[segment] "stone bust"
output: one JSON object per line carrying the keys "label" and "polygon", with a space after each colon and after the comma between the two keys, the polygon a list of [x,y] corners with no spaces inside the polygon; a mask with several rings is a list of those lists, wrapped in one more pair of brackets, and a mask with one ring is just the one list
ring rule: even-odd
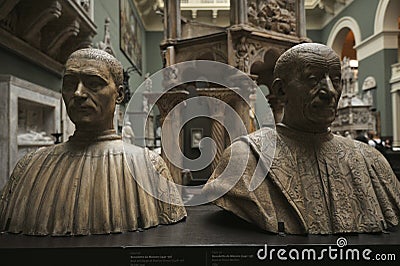
{"label": "stone bust", "polygon": [[[163,224],[170,224],[182,220],[186,215],[179,193],[163,160],[155,153],[147,149],[124,143],[114,130],[113,121],[115,106],[123,101],[123,69],[121,63],[111,55],[101,50],[88,48],[76,51],[68,58],[63,79],[62,94],[68,114],[76,127],[74,134],[67,142],[48,147],[29,153],[18,162],[8,182],[1,193],[0,208],[0,231],[33,235],[83,235],[116,233],[148,228]],[[152,195],[137,183],[138,179],[153,190]],[[159,194],[167,195],[162,198]]]}
{"label": "stone bust", "polygon": [[[320,234],[380,232],[398,225],[400,214],[400,185],[386,159],[375,149],[361,142],[335,135],[331,132],[329,127],[334,120],[338,103],[341,93],[341,61],[333,50],[323,44],[308,43],[295,46],[283,53],[277,61],[274,71],[273,94],[284,104],[284,112],[282,122],[277,124],[275,129],[263,128],[249,135],[240,138],[228,147],[205,188],[208,193],[213,193],[223,188],[224,182],[210,182],[221,177],[227,179],[235,177],[235,169],[231,170],[231,176],[221,176],[230,161],[233,166],[240,164],[244,154],[249,154],[244,172],[238,176],[238,182],[223,196],[215,200],[215,204],[258,226],[267,231],[275,233],[282,232],[290,234]],[[265,165],[261,184],[254,190],[248,189],[258,164]],[[276,148],[272,154],[265,154],[262,145],[270,142],[276,139]]]}

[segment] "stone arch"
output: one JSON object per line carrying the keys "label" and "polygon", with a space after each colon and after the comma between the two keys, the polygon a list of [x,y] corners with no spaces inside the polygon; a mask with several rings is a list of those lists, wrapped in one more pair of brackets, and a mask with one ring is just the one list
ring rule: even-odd
{"label": "stone arch", "polygon": [[257,82],[259,85],[263,84],[269,87],[271,86],[273,79],[273,72],[275,64],[277,60],[283,51],[276,48],[264,48],[259,50],[253,62],[250,67],[250,73],[257,75]]}
{"label": "stone arch", "polygon": [[327,46],[331,47],[336,53],[340,55],[342,52],[342,46],[345,40],[346,36],[350,30],[353,32],[355,40],[355,44],[357,45],[361,43],[361,33],[360,28],[357,22],[354,18],[347,16],[346,16],[337,21],[333,27],[328,38],[327,42]]}
{"label": "stone arch", "polygon": [[384,31],[393,30],[398,30],[398,18],[400,15],[400,2],[397,0],[381,0],[378,5],[375,16],[374,30],[374,34],[377,34]]}
{"label": "stone arch", "polygon": [[[398,49],[398,63],[400,60],[400,49],[399,44],[400,36],[398,32],[400,25],[399,16],[400,18],[400,2],[397,0],[381,0],[377,8],[375,16],[374,33],[375,36],[382,36],[383,41],[384,45],[381,49],[392,49],[390,48]],[[392,75],[390,83],[391,88],[392,118],[392,123],[393,129],[392,133],[393,137],[393,141],[392,145],[393,149],[400,149],[400,118],[399,114],[400,108],[400,88],[398,80],[399,75],[398,74],[399,63],[396,64],[392,65]]]}

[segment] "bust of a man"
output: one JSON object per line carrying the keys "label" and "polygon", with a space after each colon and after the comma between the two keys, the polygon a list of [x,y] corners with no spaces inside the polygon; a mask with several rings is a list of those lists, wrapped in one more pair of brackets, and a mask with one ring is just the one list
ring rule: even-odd
{"label": "bust of a man", "polygon": [[1,193],[0,208],[0,231],[33,235],[79,235],[115,233],[148,228],[161,224],[175,223],[183,219],[186,215],[180,196],[164,162],[157,154],[144,148],[122,142],[121,137],[114,131],[113,122],[115,106],[123,101],[123,69],[121,63],[108,53],[95,49],[82,49],[73,53],[67,61],[63,79],[62,94],[68,114],[76,127],[75,133],[67,142],[44,148],[28,154],[18,162],[8,182]]}
{"label": "bust of a man", "polygon": [[[329,127],[334,120],[338,103],[341,93],[341,61],[331,48],[321,44],[308,43],[295,46],[283,53],[276,63],[272,88],[274,96],[285,105],[282,122],[277,124],[275,129],[263,128],[234,142],[225,152],[218,166],[206,187],[209,193],[220,191],[225,182],[210,182],[218,178],[238,178],[238,182],[223,196],[215,201],[217,205],[229,211],[267,231],[295,234],[325,234],[359,232],[381,232],[386,229],[398,225],[400,214],[400,185],[386,159],[375,149],[364,143],[332,134]],[[233,176],[220,176],[229,165],[238,165],[244,158],[243,154],[249,154],[244,172],[236,175],[235,171],[228,171]],[[255,190],[249,188],[258,163],[266,170],[262,173],[263,181]],[[276,150],[271,154],[266,154],[262,146],[276,140]]]}

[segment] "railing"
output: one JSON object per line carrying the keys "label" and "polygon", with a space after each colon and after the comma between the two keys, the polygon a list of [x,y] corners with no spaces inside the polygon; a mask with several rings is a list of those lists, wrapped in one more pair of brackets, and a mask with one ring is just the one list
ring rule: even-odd
{"label": "railing", "polygon": [[216,8],[220,10],[229,10],[230,8],[230,1],[228,0],[181,0],[181,9],[185,10],[195,9],[208,10],[212,10]]}
{"label": "railing", "polygon": [[[230,10],[230,0],[181,0],[181,10],[188,10],[192,12],[192,17],[194,20],[197,16],[197,11],[203,10],[208,11],[208,10],[212,11],[212,15],[213,19],[217,18],[218,14],[218,11],[223,10]],[[234,0],[232,1],[236,1],[238,0]]]}
{"label": "railing", "polygon": [[208,5],[206,6],[215,4],[229,6],[230,4],[230,0],[181,0],[181,4],[184,5]]}

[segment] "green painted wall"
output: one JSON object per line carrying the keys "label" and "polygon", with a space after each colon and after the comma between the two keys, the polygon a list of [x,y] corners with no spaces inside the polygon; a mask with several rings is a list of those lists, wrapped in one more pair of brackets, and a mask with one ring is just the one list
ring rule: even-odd
{"label": "green painted wall", "polygon": [[163,32],[149,31],[147,32],[146,33],[146,49],[147,47],[146,57],[147,71],[151,74],[153,74],[163,68],[160,48],[159,46],[163,38]]}
{"label": "green painted wall", "polygon": [[[116,57],[123,65],[125,70],[132,65],[123,53],[120,48],[119,35],[120,37],[119,8],[119,1],[101,0],[95,0],[94,3],[94,20],[97,27],[97,35],[94,37],[93,42],[95,45],[99,42],[103,40],[104,36],[104,26],[106,17],[110,18],[110,31],[111,43]],[[135,72],[130,73],[130,88],[132,92],[142,83],[144,75],[146,72],[146,61],[144,56],[146,53],[146,44],[144,36],[145,36],[145,33],[143,25],[141,25],[142,47],[142,59],[143,65],[142,72],[142,76]],[[137,13],[134,5],[132,1],[131,3],[135,13]]]}
{"label": "green painted wall", "polygon": [[379,0],[355,0],[350,4],[336,17],[326,25],[322,31],[321,35],[323,43],[327,43],[328,38],[331,31],[335,23],[341,18],[347,16],[354,18],[357,22],[360,28],[361,34],[361,39],[363,40],[370,36],[374,34],[374,27],[375,15],[377,7],[379,3]]}
{"label": "green painted wall", "polygon": [[314,42],[322,43],[326,44],[328,40],[330,32],[337,21],[344,17],[348,16],[354,18],[357,22],[360,28],[362,41],[367,38],[374,34],[374,26],[376,10],[378,6],[380,0],[355,0],[350,4],[339,14],[334,18],[324,27],[319,30],[307,30],[307,37],[311,39]]}
{"label": "green painted wall", "polygon": [[36,64],[26,59],[7,50],[0,46],[0,74],[7,74],[12,75],[17,77],[53,90],[59,92],[61,91],[61,78]]}
{"label": "green painted wall", "polygon": [[372,76],[376,79],[377,87],[374,97],[375,105],[376,109],[380,112],[382,136],[391,136],[393,128],[392,125],[392,106],[391,101],[390,86],[389,82],[391,77],[391,65],[397,62],[397,49],[387,49],[376,53],[373,55],[359,62],[359,87],[362,87],[362,84],[366,77]]}
{"label": "green painted wall", "polygon": [[306,32],[308,38],[309,38],[314,42],[319,43],[323,43],[322,38],[322,31],[320,30],[307,30],[307,34]]}

